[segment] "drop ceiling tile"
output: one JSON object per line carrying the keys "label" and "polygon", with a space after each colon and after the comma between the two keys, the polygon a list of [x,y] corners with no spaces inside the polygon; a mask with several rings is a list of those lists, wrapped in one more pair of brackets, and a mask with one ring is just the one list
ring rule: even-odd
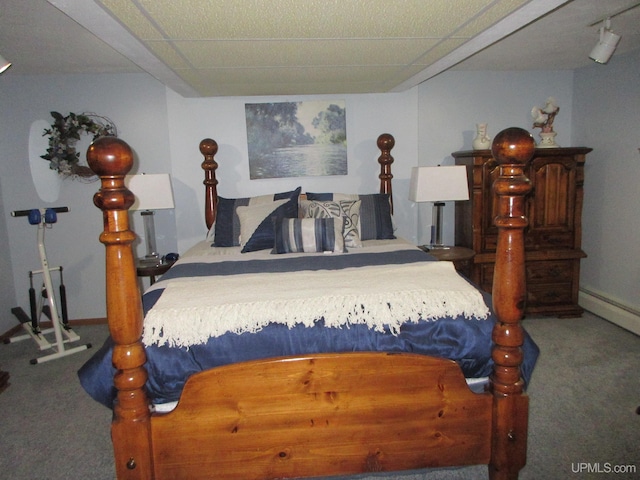
{"label": "drop ceiling tile", "polygon": [[501,20],[526,3],[528,3],[528,0],[503,0],[489,7],[481,16],[472,19],[462,28],[455,32],[456,37],[472,38]]}
{"label": "drop ceiling tile", "polygon": [[284,75],[268,79],[264,77],[256,78],[249,72],[244,79],[233,78],[224,82],[220,77],[208,75],[201,71],[185,71],[180,72],[185,80],[195,87],[202,96],[241,96],[264,95],[307,95],[361,93],[367,93],[380,88],[378,79],[370,78],[364,81],[345,81],[344,79],[315,81],[311,78],[301,82]]}
{"label": "drop ceiling tile", "polygon": [[[403,67],[394,68],[389,66],[369,67],[351,67],[285,67],[277,68],[215,69],[196,71],[199,75],[215,83],[250,83],[259,84],[264,82],[269,83],[281,82],[285,80],[289,82],[370,82],[374,79],[379,82],[385,81]],[[185,73],[179,69],[178,73],[184,77]]]}
{"label": "drop ceiling tile", "polygon": [[408,80],[415,75],[419,73],[424,69],[424,65],[416,65],[418,64],[408,66],[402,69],[398,69],[393,75],[384,81],[382,81],[377,85],[378,91],[383,92],[389,92],[401,82]]}
{"label": "drop ceiling tile", "polygon": [[[303,2],[296,0],[222,0],[205,2],[196,0],[177,2],[173,0],[137,0],[139,4],[170,38],[195,39],[223,38],[227,39],[254,38],[364,38],[421,37],[427,32],[431,35],[444,36],[456,29],[492,2],[485,0],[433,0],[429,2],[421,0],[308,0]],[[120,4],[123,0],[109,0]]]}
{"label": "drop ceiling tile", "polygon": [[426,52],[421,58],[417,59],[414,63],[424,69],[424,67],[429,65],[451,52],[466,42],[467,40],[463,38],[454,38],[452,39],[448,39],[441,42],[432,49]]}
{"label": "drop ceiling tile", "polygon": [[137,37],[141,40],[154,39],[162,39],[163,35],[151,22],[135,4],[129,0],[97,0],[102,4],[103,8],[112,14],[116,18]]}
{"label": "drop ceiling tile", "polygon": [[285,41],[276,40],[255,42],[229,41],[196,42],[186,41],[177,41],[175,45],[194,68],[209,68],[259,66],[308,66],[353,65],[357,66],[368,65],[397,65],[410,64],[420,57],[424,51],[433,47],[438,40],[432,39],[389,39],[385,40],[329,40]]}
{"label": "drop ceiling tile", "polygon": [[[215,88],[219,95],[234,96],[250,96],[313,95],[335,95],[358,94],[370,93],[373,89],[377,88],[377,84],[365,83],[359,83],[347,84],[342,82],[336,83],[284,83],[266,84],[239,84],[219,85]],[[213,96],[210,92],[208,96]]]}
{"label": "drop ceiling tile", "polygon": [[161,42],[152,42],[146,42],[147,47],[164,63],[171,68],[175,70],[177,69],[181,69],[194,68],[183,55],[171,43],[163,41]]}
{"label": "drop ceiling tile", "polygon": [[[483,37],[477,42],[476,35],[492,28],[491,40],[498,24],[496,39],[511,33],[510,25],[521,27],[534,20],[533,14],[558,8],[560,0],[356,0],[94,0],[47,0],[155,77],[187,95],[201,95],[315,93],[336,91],[361,92],[382,92],[417,84],[487,47]],[[553,46],[548,40],[544,45],[548,51]],[[510,22],[500,23],[505,17],[510,17]],[[553,42],[564,45],[558,38]],[[140,48],[140,42],[148,48]]]}

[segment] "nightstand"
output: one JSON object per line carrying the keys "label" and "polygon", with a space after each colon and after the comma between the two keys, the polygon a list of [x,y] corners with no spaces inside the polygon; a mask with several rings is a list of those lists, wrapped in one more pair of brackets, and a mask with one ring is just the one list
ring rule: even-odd
{"label": "nightstand", "polygon": [[156,276],[159,276],[167,272],[174,262],[170,262],[150,265],[139,262],[137,264],[137,275],[140,277],[150,277],[150,285],[154,284],[156,280]]}
{"label": "nightstand", "polygon": [[429,246],[423,245],[418,247],[419,248],[435,257],[440,261],[449,261],[453,262],[455,267],[458,272],[467,277],[469,277],[473,259],[475,255],[474,250],[465,247],[453,246],[448,246],[437,248],[429,248]]}

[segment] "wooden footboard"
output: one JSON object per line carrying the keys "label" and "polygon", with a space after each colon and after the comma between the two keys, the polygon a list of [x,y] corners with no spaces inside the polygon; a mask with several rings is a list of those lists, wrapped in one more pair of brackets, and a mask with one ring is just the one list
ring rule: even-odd
{"label": "wooden footboard", "polygon": [[[112,429],[117,478],[122,479],[237,478],[242,480],[333,475],[487,463],[491,479],[515,479],[525,462],[528,406],[520,374],[523,332],[519,324],[524,306],[524,198],[530,187],[521,169],[535,152],[532,137],[522,129],[508,129],[495,136],[493,152],[502,167],[496,190],[499,197],[497,223],[500,230],[493,292],[494,308],[499,320],[493,332],[495,368],[489,393],[475,394],[469,390],[458,366],[453,361],[408,354],[368,353],[330,354],[264,360],[226,366],[196,374],[188,380],[177,408],[169,414],[151,414],[144,388],[147,377],[142,342],[142,311],[131,245],[135,237],[129,228],[128,211],[134,200],[123,181],[133,162],[131,150],[124,140],[102,136],[91,145],[87,154],[90,167],[101,177],[102,185],[93,202],[103,211],[104,231],[99,238],[106,248],[107,310],[110,331],[115,343],[113,361],[118,371],[113,381],[118,391]],[[205,157],[207,204],[216,210],[215,141],[203,141],[200,148]],[[390,193],[393,136],[379,137],[381,182],[389,182],[385,193]],[[207,218],[208,227],[215,217],[213,210]]]}
{"label": "wooden footboard", "polygon": [[[194,375],[187,383],[179,406],[171,413],[153,418],[152,438],[156,479],[191,479],[190,466],[197,463],[207,472],[216,472],[215,478],[246,480],[268,478],[294,478],[364,472],[392,471],[412,468],[489,463],[492,396],[471,394],[458,366],[452,361],[416,355],[376,353],[351,353],[267,360],[231,365]],[[189,442],[165,442],[166,438],[188,438]]]}

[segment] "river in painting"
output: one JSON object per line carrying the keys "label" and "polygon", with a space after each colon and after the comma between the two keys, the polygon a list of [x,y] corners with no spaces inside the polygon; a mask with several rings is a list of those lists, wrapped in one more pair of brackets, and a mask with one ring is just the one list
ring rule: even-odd
{"label": "river in painting", "polygon": [[346,145],[340,144],[312,144],[280,148],[256,158],[250,159],[250,179],[256,179],[290,177],[311,176],[347,175],[347,156]]}

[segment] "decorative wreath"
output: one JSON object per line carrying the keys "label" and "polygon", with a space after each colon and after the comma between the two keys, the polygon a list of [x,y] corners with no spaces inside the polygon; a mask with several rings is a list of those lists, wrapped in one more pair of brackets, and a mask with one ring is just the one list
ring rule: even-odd
{"label": "decorative wreath", "polygon": [[117,130],[115,125],[109,118],[91,113],[83,113],[79,114],[69,113],[66,117],[57,112],[51,111],[54,121],[50,128],[44,130],[43,136],[49,136],[49,146],[45,155],[40,157],[50,162],[50,169],[55,170],[64,177],[80,177],[88,179],[96,176],[88,166],[80,165],[80,152],[76,151],[75,145],[81,138],[81,134],[87,134],[92,135],[92,141],[101,136],[117,136]]}

